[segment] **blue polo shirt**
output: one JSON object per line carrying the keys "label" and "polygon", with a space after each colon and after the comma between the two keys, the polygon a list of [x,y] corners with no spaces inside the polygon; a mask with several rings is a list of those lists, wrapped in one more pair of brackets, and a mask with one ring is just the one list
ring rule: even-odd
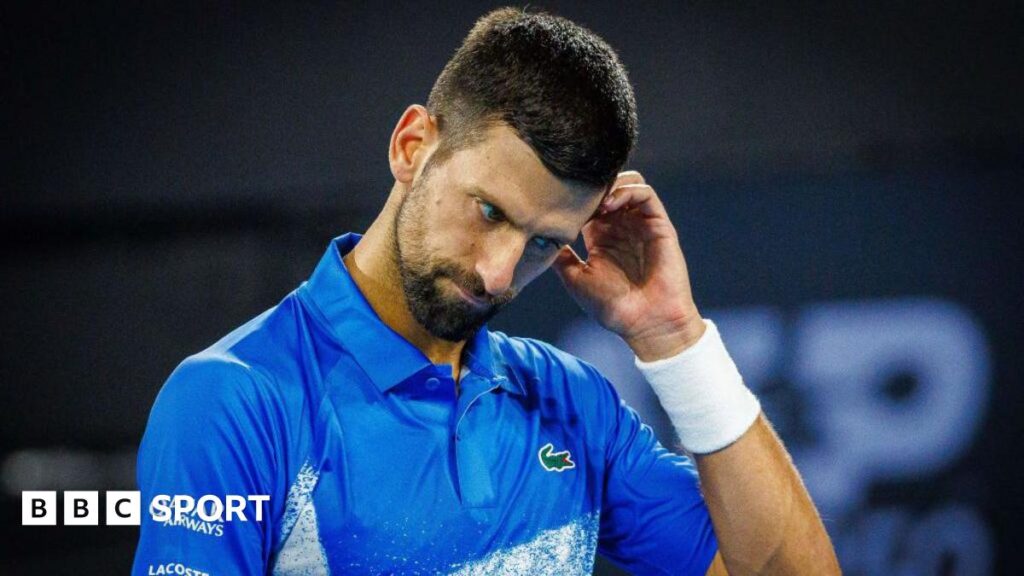
{"label": "blue polo shirt", "polygon": [[[705,574],[718,546],[691,460],[666,450],[596,368],[545,343],[481,328],[466,345],[457,396],[451,365],[436,365],[379,319],[349,276],[342,258],[361,238],[349,233],[334,239],[310,278],[276,305],[176,367],[154,403],[138,457],[138,480],[144,511],[133,574],[438,574],[589,575],[598,552],[635,574]],[[252,504],[245,509],[247,521],[207,521],[195,513],[158,523],[145,510],[157,495],[269,495],[257,523]]]}

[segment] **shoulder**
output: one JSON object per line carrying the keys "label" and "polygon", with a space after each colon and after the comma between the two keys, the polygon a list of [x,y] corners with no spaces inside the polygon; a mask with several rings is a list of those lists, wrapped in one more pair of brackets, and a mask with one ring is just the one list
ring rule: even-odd
{"label": "shoulder", "polygon": [[242,439],[267,441],[281,429],[283,411],[279,396],[266,380],[250,367],[234,358],[205,351],[182,361],[168,378],[158,393],[151,410],[147,427],[147,435],[176,436],[179,443],[187,436],[196,444],[205,443],[220,435]]}
{"label": "shoulder", "polygon": [[603,376],[593,365],[549,343],[532,338],[510,336],[494,330],[491,334],[493,347],[500,352],[503,362],[511,369],[522,375],[545,379],[555,378],[576,381],[603,380]]}
{"label": "shoulder", "polygon": [[202,351],[192,357],[200,362],[221,363],[220,369],[238,373],[261,373],[269,378],[284,365],[295,360],[299,337],[297,326],[302,324],[300,316],[304,313],[294,292],[285,297],[277,304],[239,326]]}
{"label": "shoulder", "polygon": [[213,407],[228,407],[247,402],[275,404],[287,401],[294,393],[278,383],[289,380],[298,356],[296,341],[300,339],[295,327],[297,315],[301,314],[294,293],[284,298],[281,302],[239,326],[205,349],[185,358],[171,373],[157,397],[157,404],[175,399],[199,402],[198,406]]}
{"label": "shoulder", "polygon": [[507,368],[526,390],[528,394],[551,398],[557,401],[583,408],[588,412],[597,411],[603,416],[611,416],[621,400],[610,381],[592,364],[549,343],[534,338],[512,337],[500,332],[492,332],[493,344],[500,353]]}
{"label": "shoulder", "polygon": [[279,305],[240,326],[209,347],[182,360],[164,382],[152,406],[139,450],[138,471],[140,486],[153,487],[164,481],[215,487],[226,481],[240,490],[272,490],[274,494],[307,454],[311,434],[302,416],[307,405],[303,386],[294,385],[278,368],[294,353],[272,341],[286,331],[287,324]]}
{"label": "shoulder", "polygon": [[237,401],[256,394],[259,387],[252,367],[229,354],[213,352],[206,350],[182,360],[168,378],[157,397],[157,403],[177,400],[190,401],[199,401],[201,405]]}
{"label": "shoulder", "polygon": [[139,451],[139,472],[158,473],[169,462],[177,462],[176,468],[191,468],[192,472],[180,471],[211,481],[202,470],[232,470],[231,466],[243,467],[265,487],[274,476],[273,464],[284,451],[288,428],[286,407],[277,391],[253,368],[228,355],[204,351],[183,360],[165,382],[153,403]]}
{"label": "shoulder", "polygon": [[278,343],[282,339],[281,316],[288,314],[286,298],[282,303],[264,312],[235,329],[207,348],[186,358],[177,365],[161,388],[154,403],[150,419],[169,418],[180,423],[181,418],[197,423],[226,418],[232,421],[275,426],[289,401],[289,393],[280,386],[275,365],[282,365],[286,356],[292,356],[291,351]]}
{"label": "shoulder", "polygon": [[511,337],[499,332],[494,334],[496,349],[500,349],[511,377],[516,379],[524,388],[528,399],[527,405],[536,407],[544,420],[564,423],[571,428],[583,422],[581,437],[587,438],[587,446],[596,451],[594,458],[607,459],[608,447],[621,417],[621,399],[609,380],[592,364],[547,342],[531,338]]}

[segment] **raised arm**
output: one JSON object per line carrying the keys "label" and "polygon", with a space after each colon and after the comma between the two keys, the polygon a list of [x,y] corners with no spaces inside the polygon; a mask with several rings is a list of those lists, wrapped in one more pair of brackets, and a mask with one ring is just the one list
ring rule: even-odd
{"label": "raised arm", "polygon": [[[757,401],[744,385],[736,368],[725,349],[713,323],[704,321],[705,329],[697,342],[688,345],[677,355],[646,362],[642,358],[657,358],[638,345],[637,365],[660,398],[676,428],[682,443],[695,454],[703,493],[719,541],[720,553],[729,574],[836,574],[839,570],[830,542],[813,504],[786,450],[761,411]],[[723,562],[717,561],[708,574],[725,574]]]}
{"label": "raised arm", "polygon": [[589,257],[585,263],[566,245],[552,265],[573,297],[601,325],[622,337],[636,354],[638,366],[654,388],[687,449],[695,453],[703,492],[719,544],[720,557],[715,559],[708,574],[795,574],[836,574],[840,571],[830,540],[792,461],[760,410],[758,402],[744,386],[712,323],[702,320],[692,296],[686,264],[676,232],[660,199],[638,172],[621,172],[595,217],[582,230]]}

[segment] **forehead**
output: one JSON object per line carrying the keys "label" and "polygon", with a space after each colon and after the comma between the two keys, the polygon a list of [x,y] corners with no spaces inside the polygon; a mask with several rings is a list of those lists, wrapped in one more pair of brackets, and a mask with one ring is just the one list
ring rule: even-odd
{"label": "forehead", "polygon": [[563,220],[579,221],[577,228],[590,217],[600,201],[601,189],[560,179],[547,169],[530,146],[520,139],[512,128],[503,123],[488,128],[482,142],[455,152],[446,164],[446,175],[450,184],[467,191],[477,190],[490,201],[495,202],[509,216],[525,225],[548,221]]}

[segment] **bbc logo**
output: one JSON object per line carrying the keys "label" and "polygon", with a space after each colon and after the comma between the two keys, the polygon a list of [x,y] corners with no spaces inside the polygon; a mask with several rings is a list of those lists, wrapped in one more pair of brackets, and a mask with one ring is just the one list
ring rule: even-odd
{"label": "bbc logo", "polygon": [[[99,493],[95,491],[64,491],[63,524],[71,526],[94,526],[99,524]],[[29,526],[53,526],[57,524],[57,493],[53,491],[22,491],[22,524]],[[139,525],[141,516],[140,509],[141,498],[139,491],[106,491],[106,525]]]}

